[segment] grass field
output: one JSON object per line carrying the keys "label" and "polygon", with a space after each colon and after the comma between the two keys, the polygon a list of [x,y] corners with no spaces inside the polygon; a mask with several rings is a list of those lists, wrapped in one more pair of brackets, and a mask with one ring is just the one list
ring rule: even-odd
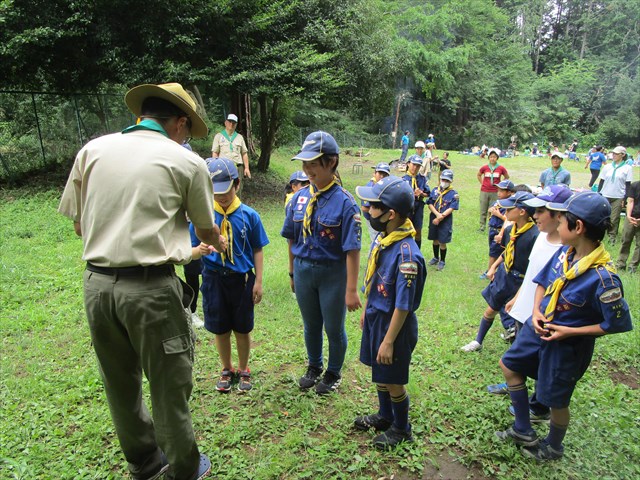
{"label": "grass field", "polygon": [[[369,445],[373,434],[355,432],[351,427],[354,416],[376,409],[377,400],[368,369],[358,362],[360,339],[359,312],[347,315],[349,346],[342,385],[338,393],[323,399],[295,387],[298,376],[304,371],[305,357],[301,319],[288,282],[286,244],[279,234],[283,218],[282,180],[301,165],[289,161],[291,151],[279,151],[273,159],[271,171],[247,182],[245,201],[260,213],[272,243],[265,248],[264,301],[257,307],[251,366],[256,386],[249,395],[219,395],[214,387],[220,369],[211,334],[198,330],[192,410],[199,447],[212,459],[214,476],[221,479],[377,478],[486,478],[621,479],[640,478],[640,275],[621,274],[636,329],[631,333],[598,339],[593,364],[579,385],[572,401],[572,422],[565,444],[566,454],[563,460],[543,466],[522,458],[516,447],[496,441],[494,431],[509,426],[508,398],[486,394],[485,386],[502,380],[497,361],[506,348],[497,325],[488,335],[483,352],[464,355],[458,348],[473,339],[485,304],[479,293],[486,283],[477,278],[487,264],[486,235],[477,232],[479,186],[474,176],[483,162],[478,158],[452,154],[456,188],[461,195],[461,210],[454,215],[454,236],[443,273],[430,269],[419,315],[420,340],[414,353],[409,390],[411,398],[410,416],[416,441],[389,453],[378,452]],[[83,309],[81,242],[74,234],[71,222],[55,213],[62,185],[53,179],[43,179],[46,186],[30,186],[0,192],[0,344],[0,478],[126,479],[126,466],[113,429],[91,346]],[[343,155],[340,170],[345,185],[350,191],[367,181],[376,162],[393,158],[395,152],[378,150],[361,159]],[[502,160],[516,183],[534,184],[549,160],[522,157]],[[580,164],[569,162],[574,187],[586,186],[589,174]],[[354,173],[355,162],[363,163],[363,173]],[[430,243],[424,242],[425,257],[430,258]],[[362,271],[366,260],[366,248],[362,253]],[[618,248],[609,248],[614,259]]]}

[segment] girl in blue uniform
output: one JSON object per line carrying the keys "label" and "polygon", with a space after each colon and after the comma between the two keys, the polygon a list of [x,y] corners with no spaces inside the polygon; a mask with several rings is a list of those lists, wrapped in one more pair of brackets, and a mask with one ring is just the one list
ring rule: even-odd
{"label": "girl in blue uniform", "polygon": [[[336,182],[336,171],[339,161],[339,148],[333,137],[325,132],[319,131],[311,134],[306,138],[301,150],[292,160],[301,160],[303,168],[311,183],[310,187],[302,188],[292,197],[282,230],[281,235],[289,240],[291,289],[295,292],[303,320],[305,344],[307,349],[308,365],[307,371],[299,380],[300,389],[309,389],[314,386],[317,394],[326,394],[335,390],[341,383],[341,372],[347,347],[347,337],[345,327],[346,310],[355,311],[361,307],[357,289],[361,240],[361,224],[360,211],[353,196]],[[328,365],[323,377],[323,327],[326,332],[329,345]]]}
{"label": "girl in blue uniform", "polygon": [[[576,385],[590,364],[596,338],[607,334],[631,331],[632,325],[629,308],[623,297],[623,287],[602,241],[610,223],[610,206],[605,198],[594,192],[575,193],[564,204],[548,203],[545,208],[562,212],[558,229],[563,246],[533,280],[537,285],[532,316],[527,320],[512,346],[501,359],[500,364],[507,383],[515,413],[515,422],[509,429],[495,433],[500,440],[512,440],[523,447],[522,454],[540,461],[562,458],[564,451],[563,442],[569,423],[569,404]],[[526,384],[526,377],[537,379],[536,394],[538,400],[551,408],[550,430],[546,438],[541,441],[531,426]]]}
{"label": "girl in blue uniform", "polygon": [[371,428],[384,432],[373,439],[374,446],[382,449],[412,440],[411,429],[408,418],[409,398],[405,386],[408,382],[411,354],[417,342],[418,324],[415,312],[419,307],[426,277],[425,261],[413,238],[415,230],[408,216],[414,206],[413,189],[399,177],[390,176],[371,186],[357,187],[356,192],[361,199],[370,202],[371,223],[379,233],[370,252],[363,288],[367,299],[364,312],[361,318],[362,336],[360,360],[372,368],[372,380],[376,383],[380,410],[374,414],[357,417],[353,425],[362,431]]}
{"label": "girl in blue uniform", "polygon": [[425,202],[431,192],[427,184],[427,178],[419,172],[423,162],[427,160],[416,154],[410,157],[407,167],[407,174],[403,176],[403,180],[409,183],[414,193],[414,208],[410,218],[416,231],[415,240],[419,248],[421,247],[421,236],[423,224]]}
{"label": "girl in blue uniform", "polygon": [[451,242],[452,237],[453,217],[452,218],[453,211],[459,209],[459,195],[451,186],[453,179],[453,170],[447,169],[440,174],[440,185],[436,188],[432,190],[427,203],[430,211],[430,219],[428,235],[428,239],[433,241],[433,251],[434,257],[429,261],[429,265],[437,265],[437,270],[442,271],[445,265],[447,250],[447,244]]}

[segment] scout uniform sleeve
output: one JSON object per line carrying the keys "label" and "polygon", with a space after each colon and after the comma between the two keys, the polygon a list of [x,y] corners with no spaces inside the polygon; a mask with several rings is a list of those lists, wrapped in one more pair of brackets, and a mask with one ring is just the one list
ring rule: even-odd
{"label": "scout uniform sleeve", "polygon": [[238,135],[237,139],[238,139],[237,143],[241,156],[248,152],[248,151],[244,137],[242,135]]}
{"label": "scout uniform sleeve", "polygon": [[299,192],[297,192],[291,199],[289,203],[289,208],[286,209],[286,213],[283,226],[281,232],[281,236],[288,239],[294,239],[294,227],[293,218],[294,210],[296,207],[299,196]]}
{"label": "scout uniform sleeve", "polygon": [[613,274],[603,267],[598,267],[596,270],[600,278],[600,282],[596,291],[596,296],[595,301],[602,315],[603,320],[600,324],[601,328],[608,333],[621,333],[633,330],[632,323],[628,304],[624,299],[623,288],[618,276]]}
{"label": "scout uniform sleeve", "polygon": [[212,147],[212,152],[219,154],[220,152],[220,140],[222,136],[218,133],[214,136]]}
{"label": "scout uniform sleeve", "polygon": [[361,249],[361,218],[360,211],[354,199],[350,196],[345,199],[343,209],[342,249],[344,252]]}
{"label": "scout uniform sleeve", "polygon": [[187,189],[185,202],[185,206],[189,217],[194,226],[204,229],[212,228],[214,224],[213,207],[213,189],[211,180],[206,165],[203,161],[197,161],[195,170]]}
{"label": "scout uniform sleeve", "polygon": [[64,189],[58,209],[59,213],[69,218],[75,222],[80,222],[81,218],[81,205],[82,175],[80,167],[81,157],[83,155],[84,149],[83,149],[78,153]]}
{"label": "scout uniform sleeve", "polygon": [[398,259],[398,263],[396,279],[395,298],[395,308],[401,310],[414,311],[416,306],[416,291],[418,284],[418,278],[420,265],[413,257],[409,242],[402,242],[400,246],[400,254]]}
{"label": "scout uniform sleeve", "polygon": [[256,211],[250,210],[251,217],[249,222],[251,226],[251,230],[249,233],[249,242],[252,248],[255,249],[261,248],[269,244],[269,240],[265,230],[259,216]]}
{"label": "scout uniform sleeve", "polygon": [[454,190],[453,193],[453,198],[449,206],[449,207],[454,209],[455,210],[459,210],[459,194],[458,192]]}

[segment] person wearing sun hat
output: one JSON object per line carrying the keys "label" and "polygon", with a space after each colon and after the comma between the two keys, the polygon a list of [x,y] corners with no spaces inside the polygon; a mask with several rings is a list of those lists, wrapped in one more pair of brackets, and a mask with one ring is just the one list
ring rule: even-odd
{"label": "person wearing sun hat", "polygon": [[550,155],[551,163],[551,167],[543,171],[540,176],[539,182],[543,190],[546,186],[562,184],[570,186],[571,182],[571,176],[569,172],[561,166],[565,157],[564,155],[556,151]]}
{"label": "person wearing sun hat", "polygon": [[628,194],[631,183],[633,180],[633,167],[626,162],[626,148],[622,146],[617,146],[612,150],[613,160],[612,162],[602,167],[598,178],[599,182],[598,186],[598,190],[607,200],[611,206],[611,223],[608,235],[609,241],[612,246],[616,243],[620,219],[625,196]]}
{"label": "person wearing sun hat", "polygon": [[248,150],[244,139],[242,135],[236,131],[238,120],[238,116],[232,113],[227,116],[224,123],[225,128],[219,132],[214,137],[212,147],[212,158],[222,157],[230,159],[236,164],[239,174],[240,185],[237,194],[242,195],[243,177],[251,179],[251,174],[249,164]]}
{"label": "person wearing sun hat", "polygon": [[[197,155],[182,147],[188,137],[206,137],[207,128],[188,92],[178,82],[157,85],[146,84],[132,88],[125,96],[125,104],[140,121],[118,133],[103,136],[87,143],[77,155],[60,203],[59,212],[73,220],[76,233],[83,238],[83,258],[87,263],[84,279],[85,308],[92,340],[116,432],[131,474],[136,479],[157,478],[166,472],[166,478],[177,479],[203,478],[210,469],[210,459],[199,453],[191,421],[189,399],[193,385],[192,375],[194,339],[187,307],[191,302],[192,292],[175,274],[175,265],[186,264],[192,259],[186,212],[201,240],[221,251],[226,250],[226,243],[214,221],[213,190],[205,162]],[[153,410],[152,416],[143,402],[142,371],[148,379]]]}

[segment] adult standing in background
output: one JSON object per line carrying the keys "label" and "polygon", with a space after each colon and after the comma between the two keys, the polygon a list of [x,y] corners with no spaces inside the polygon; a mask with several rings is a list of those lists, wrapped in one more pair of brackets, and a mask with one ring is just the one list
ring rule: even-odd
{"label": "adult standing in background", "polygon": [[498,190],[497,185],[504,179],[509,179],[509,175],[506,168],[498,164],[498,159],[501,153],[499,149],[491,147],[488,151],[488,163],[480,168],[477,175],[477,178],[481,185],[479,201],[480,201],[480,226],[479,231],[484,232],[486,227],[486,221],[489,207],[496,203]]}
{"label": "adult standing in background", "polygon": [[540,176],[539,181],[541,188],[544,188],[553,185],[561,185],[559,184],[570,186],[571,180],[571,176],[569,172],[561,166],[565,156],[558,152],[553,152],[551,155],[551,167],[543,171]]}
{"label": "adult standing in background", "polygon": [[[165,471],[167,479],[190,480],[206,476],[211,466],[209,459],[198,452],[188,404],[193,385],[192,376],[194,338],[186,306],[191,302],[192,291],[176,277],[175,266],[191,261],[191,245],[185,212],[195,227],[199,238],[219,250],[226,250],[226,244],[214,222],[212,185],[204,160],[181,146],[190,137],[207,137],[207,126],[196,111],[196,103],[179,83],[157,85],[141,85],[130,90],[125,97],[126,106],[142,121],[119,132],[92,140],[78,153],[60,202],[59,212],[73,220],[76,233],[83,238],[83,258],[87,263],[84,275],[84,300],[93,346],[97,357],[112,418],[120,444],[134,479],[159,478]],[[153,418],[142,401],[142,371],[148,379],[153,411]]]}
{"label": "adult standing in background", "polygon": [[430,133],[425,141],[426,145],[431,144],[434,146],[431,148],[436,149],[435,142],[436,141],[434,135],[435,134]]}
{"label": "adult standing in background", "polygon": [[409,144],[410,138],[409,140],[410,131],[408,130],[407,129],[401,139],[401,145],[402,151],[400,159],[400,163],[404,163],[406,159],[406,157],[408,153]]}
{"label": "adult standing in background", "polygon": [[591,178],[589,182],[590,189],[596,181],[599,175],[601,169],[604,164],[606,164],[606,157],[602,152],[603,148],[601,145],[595,146],[594,146],[588,155],[586,163],[584,168],[589,168],[591,173]]}
{"label": "adult standing in background", "polygon": [[212,147],[212,158],[224,157],[232,160],[238,168],[240,184],[237,193],[238,197],[242,193],[243,183],[243,177],[251,179],[251,174],[249,164],[248,150],[243,136],[236,131],[238,117],[234,114],[229,114],[225,122],[225,129],[217,133],[214,137]]}
{"label": "adult standing in background", "polygon": [[611,206],[611,226],[608,233],[610,244],[614,245],[616,241],[624,198],[626,197],[633,179],[633,167],[626,162],[626,148],[622,146],[617,146],[612,151],[613,159],[612,163],[606,165],[600,170],[598,191],[608,200]]}

